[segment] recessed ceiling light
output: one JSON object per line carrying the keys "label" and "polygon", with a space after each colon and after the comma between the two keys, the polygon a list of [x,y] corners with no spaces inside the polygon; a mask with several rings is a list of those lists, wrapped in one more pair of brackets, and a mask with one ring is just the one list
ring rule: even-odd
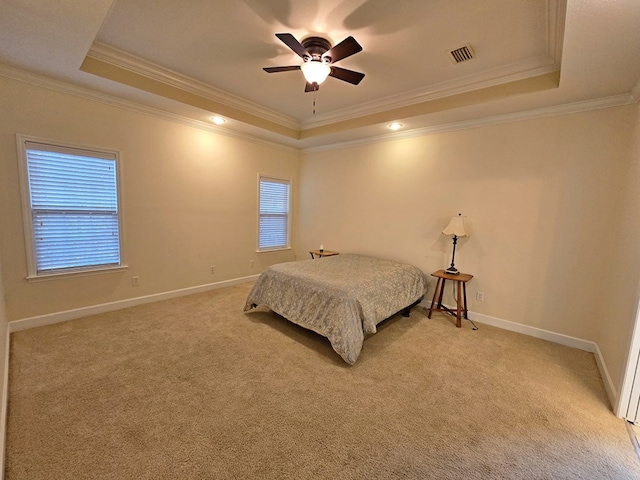
{"label": "recessed ceiling light", "polygon": [[403,124],[395,122],[388,125],[388,127],[389,129],[394,130],[392,131],[398,130],[403,127]]}
{"label": "recessed ceiling light", "polygon": [[219,116],[214,116],[210,119],[217,125],[221,125],[225,123],[226,121],[225,119]]}

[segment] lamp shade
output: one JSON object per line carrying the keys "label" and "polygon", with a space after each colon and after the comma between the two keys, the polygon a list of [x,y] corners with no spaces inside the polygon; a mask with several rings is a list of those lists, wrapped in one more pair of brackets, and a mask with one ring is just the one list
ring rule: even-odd
{"label": "lamp shade", "polygon": [[450,221],[447,226],[443,229],[442,233],[446,235],[453,235],[459,237],[469,236],[469,234],[465,228],[464,219],[467,218],[460,214],[457,216],[452,217]]}
{"label": "lamp shade", "polygon": [[331,71],[331,67],[326,63],[319,61],[315,60],[311,60],[304,63],[300,67],[305,78],[307,82],[311,84],[315,83],[319,85],[324,82],[327,77]]}

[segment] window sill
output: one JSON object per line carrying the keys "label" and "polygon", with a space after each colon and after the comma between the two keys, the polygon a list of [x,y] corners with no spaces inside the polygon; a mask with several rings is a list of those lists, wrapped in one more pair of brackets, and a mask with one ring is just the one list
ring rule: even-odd
{"label": "window sill", "polygon": [[128,269],[128,265],[120,265],[122,266],[100,268],[88,270],[70,270],[62,272],[49,273],[45,274],[27,276],[26,279],[29,283],[36,282],[61,279],[62,278],[99,275],[121,272]]}
{"label": "window sill", "polygon": [[286,251],[290,251],[293,249],[290,247],[284,247],[280,248],[276,248],[268,249],[256,250],[257,254],[274,253]]}

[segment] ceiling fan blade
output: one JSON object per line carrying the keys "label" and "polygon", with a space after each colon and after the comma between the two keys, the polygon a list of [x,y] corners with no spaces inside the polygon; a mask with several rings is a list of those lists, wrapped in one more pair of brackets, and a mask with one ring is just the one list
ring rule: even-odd
{"label": "ceiling fan blade", "polygon": [[342,68],[331,65],[331,71],[329,74],[329,76],[345,81],[354,85],[358,85],[363,78],[364,78],[365,74]]}
{"label": "ceiling fan blade", "polygon": [[277,67],[265,67],[262,69],[268,73],[275,73],[289,71],[300,70],[300,66],[281,66]]}
{"label": "ceiling fan blade", "polygon": [[344,40],[323,54],[322,57],[331,57],[331,63],[335,63],[345,58],[361,51],[362,51],[362,47],[351,35]]}
{"label": "ceiling fan blade", "polygon": [[298,55],[304,59],[306,57],[310,57],[310,56],[305,48],[292,34],[288,33],[277,33],[276,36],[292,50]]}
{"label": "ceiling fan blade", "polygon": [[316,91],[320,90],[319,89],[319,85],[317,84],[312,84],[308,82],[307,81],[305,88],[305,93]]}

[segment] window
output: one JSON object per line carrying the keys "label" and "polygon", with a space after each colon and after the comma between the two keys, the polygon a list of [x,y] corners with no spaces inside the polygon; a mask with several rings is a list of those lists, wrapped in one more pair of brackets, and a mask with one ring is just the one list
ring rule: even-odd
{"label": "window", "polygon": [[284,249],[289,247],[289,212],[290,182],[286,180],[277,179],[260,176],[259,181],[259,234],[258,249],[261,251],[279,249]]}
{"label": "window", "polygon": [[53,274],[121,267],[121,257],[117,173],[117,152],[88,150],[53,144],[35,139],[18,137],[23,159],[21,167],[23,198],[29,269],[29,278]]}

